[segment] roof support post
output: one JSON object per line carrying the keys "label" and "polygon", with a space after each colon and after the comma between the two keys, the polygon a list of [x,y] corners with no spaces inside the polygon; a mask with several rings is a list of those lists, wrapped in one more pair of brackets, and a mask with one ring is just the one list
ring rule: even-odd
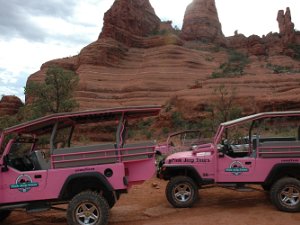
{"label": "roof support post", "polygon": [[52,131],[50,141],[50,151],[52,156],[54,148],[55,147],[54,145],[54,141],[56,137],[57,133],[57,130],[59,122],[57,121],[54,125]]}

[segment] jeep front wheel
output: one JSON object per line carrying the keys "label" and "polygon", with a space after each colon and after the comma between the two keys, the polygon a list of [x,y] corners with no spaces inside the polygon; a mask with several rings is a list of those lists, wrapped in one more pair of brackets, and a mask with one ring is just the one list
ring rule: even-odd
{"label": "jeep front wheel", "polygon": [[106,225],[108,221],[109,213],[109,208],[108,204],[104,198],[96,192],[88,191],[80,193],[73,197],[69,204],[67,211],[67,221],[69,225]]}
{"label": "jeep front wheel", "polygon": [[197,199],[198,197],[198,189],[194,181],[189,177],[182,176],[178,176],[173,178],[172,178],[167,185],[166,190],[166,197],[170,204],[177,208],[184,208],[191,207]]}
{"label": "jeep front wheel", "polygon": [[271,200],[273,203],[279,210],[289,212],[295,212],[300,211],[300,181],[294,178],[286,177],[288,178],[283,178],[279,180],[272,186],[270,194],[271,196]]}

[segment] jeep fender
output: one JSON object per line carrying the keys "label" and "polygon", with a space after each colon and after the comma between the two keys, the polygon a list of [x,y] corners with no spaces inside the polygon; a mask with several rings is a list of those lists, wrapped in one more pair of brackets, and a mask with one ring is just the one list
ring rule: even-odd
{"label": "jeep fender", "polygon": [[76,194],[84,190],[90,189],[95,189],[99,191],[109,192],[113,192],[114,190],[110,183],[109,183],[104,175],[100,173],[96,172],[84,172],[86,173],[81,173],[70,175],[66,180],[61,190],[59,195],[59,199],[66,199],[71,198]]}
{"label": "jeep fender", "polygon": [[286,163],[282,164],[278,164],[274,165],[266,179],[265,178],[264,185],[267,187],[271,187],[271,185],[279,179],[283,177],[293,177],[299,179],[300,179],[300,164],[298,163]]}
{"label": "jeep fender", "polygon": [[163,179],[168,180],[176,176],[187,176],[193,179],[194,181],[198,186],[199,187],[203,184],[204,184],[203,180],[195,168],[191,166],[178,166],[180,165],[172,166],[164,165],[162,169],[161,174]]}

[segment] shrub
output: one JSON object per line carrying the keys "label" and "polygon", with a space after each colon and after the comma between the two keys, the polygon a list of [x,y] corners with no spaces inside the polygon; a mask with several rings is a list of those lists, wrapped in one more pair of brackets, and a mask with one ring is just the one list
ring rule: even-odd
{"label": "shrub", "polygon": [[277,74],[284,73],[296,73],[300,72],[300,70],[296,70],[291,67],[287,66],[276,65],[269,63],[267,64],[267,68],[273,71],[273,73]]}
{"label": "shrub", "polygon": [[300,45],[298,44],[292,44],[288,47],[294,51],[294,57],[293,58],[297,60],[300,60]]}
{"label": "shrub", "polygon": [[173,112],[171,116],[171,120],[174,128],[179,128],[184,127],[185,122],[182,117],[181,113],[176,111],[177,112]]}
{"label": "shrub", "polygon": [[223,77],[229,78],[242,76],[244,74],[244,70],[245,66],[249,63],[248,57],[245,55],[236,51],[232,50],[231,50],[229,51],[228,52],[228,56],[229,54],[228,61],[225,63],[221,64],[218,70],[213,72],[210,77],[211,78],[215,79],[216,78],[225,78]]}

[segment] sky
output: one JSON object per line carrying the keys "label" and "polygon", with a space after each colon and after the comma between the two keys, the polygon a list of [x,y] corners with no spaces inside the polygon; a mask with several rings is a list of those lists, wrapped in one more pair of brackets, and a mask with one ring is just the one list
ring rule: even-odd
{"label": "sky", "polygon": [[[25,0],[0,0],[0,95],[15,95],[19,97],[24,101],[24,89],[28,76],[39,70],[40,66],[44,63],[50,60],[74,55],[78,54],[83,47],[96,40],[102,28],[104,13],[110,8],[114,1],[112,0]],[[225,36],[232,36],[235,30],[247,36],[254,34],[261,36],[270,32],[278,32],[278,24],[276,20],[278,10],[290,7],[293,21],[295,25],[295,30],[300,30],[300,13],[299,15],[300,4],[300,0],[216,0],[216,4],[223,32]],[[193,0],[150,0],[155,11],[162,21],[171,20],[174,26],[181,28],[186,7]]]}

